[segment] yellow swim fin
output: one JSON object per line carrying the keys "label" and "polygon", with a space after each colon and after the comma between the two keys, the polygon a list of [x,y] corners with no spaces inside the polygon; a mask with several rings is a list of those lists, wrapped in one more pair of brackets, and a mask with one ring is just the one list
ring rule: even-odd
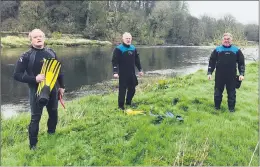
{"label": "yellow swim fin", "polygon": [[[47,60],[45,59],[43,59],[44,63],[43,62],[42,68],[40,74],[44,74],[45,75],[46,68],[47,64]],[[44,84],[45,81],[41,82],[38,84],[38,86],[37,90],[36,95],[39,95],[42,88],[43,88]]]}
{"label": "yellow swim fin", "polygon": [[60,73],[61,63],[56,60],[53,61],[54,65],[51,66],[54,67],[49,70],[52,71],[51,75],[50,90],[52,90],[55,85],[56,82],[59,74]]}
{"label": "yellow swim fin", "polygon": [[124,112],[128,115],[133,115],[144,114],[145,111],[140,110],[136,110],[128,109]]}
{"label": "yellow swim fin", "polygon": [[52,60],[51,61],[49,68],[46,73],[45,78],[47,87],[48,86],[50,86],[50,89],[51,91],[54,86],[56,82],[60,69],[60,62],[58,62],[58,61],[54,59]]}
{"label": "yellow swim fin", "polygon": [[39,104],[44,105],[42,106],[47,105],[49,98],[49,96],[56,82],[60,71],[61,65],[61,63],[55,59],[44,59],[44,62],[40,73],[45,75],[45,79],[44,81],[39,83],[36,94],[38,99]]}

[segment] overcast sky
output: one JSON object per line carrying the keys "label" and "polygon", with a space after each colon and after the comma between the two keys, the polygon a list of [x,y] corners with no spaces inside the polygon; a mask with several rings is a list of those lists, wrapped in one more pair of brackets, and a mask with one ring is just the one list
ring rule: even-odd
{"label": "overcast sky", "polygon": [[204,13],[215,18],[220,18],[224,16],[224,15],[228,13],[234,16],[238,22],[245,24],[251,24],[249,23],[259,24],[259,2],[257,1],[187,1],[189,5],[189,10],[191,15],[198,17],[204,14]]}

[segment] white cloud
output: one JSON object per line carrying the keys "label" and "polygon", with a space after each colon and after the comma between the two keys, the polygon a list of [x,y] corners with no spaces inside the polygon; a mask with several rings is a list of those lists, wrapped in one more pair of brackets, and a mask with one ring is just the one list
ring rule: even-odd
{"label": "white cloud", "polygon": [[198,17],[204,14],[206,14],[215,18],[220,18],[224,16],[226,14],[230,14],[234,16],[238,22],[240,22],[244,24],[251,24],[249,23],[259,24],[259,2],[257,1],[187,1],[189,5],[189,10],[191,15]]}

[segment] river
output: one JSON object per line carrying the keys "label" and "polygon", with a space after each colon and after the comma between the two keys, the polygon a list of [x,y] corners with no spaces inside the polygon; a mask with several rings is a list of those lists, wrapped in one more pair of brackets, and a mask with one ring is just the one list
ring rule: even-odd
{"label": "river", "polygon": [[[58,47],[60,48],[54,48],[62,64],[65,75],[66,95],[66,99],[71,99],[76,98],[80,95],[88,95],[88,91],[82,93],[79,89],[86,85],[92,85],[112,79],[112,66],[111,62],[113,47],[86,47],[64,48]],[[145,74],[173,75],[186,74],[193,72],[199,69],[207,70],[208,59],[214,47],[195,47],[173,46],[137,46],[140,56],[141,63]],[[28,50],[28,48],[23,48],[9,49],[5,48],[1,50],[1,112],[4,117],[7,118],[23,111],[29,111],[28,98],[28,88],[27,84],[20,83],[12,79],[12,76],[16,62],[21,54],[22,53]],[[253,61],[258,58],[258,48],[246,48],[242,50],[246,58],[246,61]]]}

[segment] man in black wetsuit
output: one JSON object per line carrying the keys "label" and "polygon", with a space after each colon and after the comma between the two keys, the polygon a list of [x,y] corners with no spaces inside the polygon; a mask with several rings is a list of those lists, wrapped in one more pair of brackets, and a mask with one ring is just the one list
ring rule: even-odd
{"label": "man in black wetsuit", "polygon": [[127,89],[126,104],[127,105],[131,105],[133,96],[134,96],[135,92],[135,88],[138,84],[138,81],[135,72],[135,65],[139,71],[139,76],[142,76],[143,74],[140,61],[139,56],[136,49],[132,44],[131,46],[132,38],[131,34],[126,32],[127,33],[124,33],[122,37],[123,43],[119,45],[114,49],[113,54],[112,61],[113,69],[113,73],[115,78],[119,78],[119,86],[118,103],[118,107],[123,110],[126,108],[124,108],[126,91]]}
{"label": "man in black wetsuit", "polygon": [[[31,49],[28,51],[22,54],[17,62],[14,72],[13,76],[15,80],[28,84],[29,88],[29,93],[31,113],[31,120],[28,128],[29,136],[29,141],[30,149],[35,149],[38,141],[39,124],[43,110],[43,106],[38,105],[36,95],[37,88],[39,83],[45,80],[44,74],[40,74],[43,63],[43,58],[53,58],[57,59],[56,53],[52,49],[44,47],[45,35],[40,29],[34,29],[29,33],[29,37],[31,41]],[[63,74],[64,73],[60,72],[57,80],[59,84],[59,87],[56,83],[50,95],[49,101],[46,106],[49,116],[47,124],[49,134],[54,134],[55,132],[58,119],[58,110],[57,112],[58,104],[58,92],[63,96],[65,89],[63,78]]]}
{"label": "man in black wetsuit", "polygon": [[229,33],[224,33],[222,43],[223,44],[217,47],[216,48],[212,53],[209,60],[208,71],[208,79],[211,80],[211,75],[216,67],[215,82],[214,98],[215,108],[217,111],[218,109],[219,111],[222,100],[224,88],[226,85],[226,88],[228,96],[228,107],[230,112],[234,112],[235,110],[236,96],[236,80],[237,68],[238,66],[239,75],[239,79],[241,82],[244,78],[245,70],[245,63],[244,56],[240,49],[234,45],[232,45],[232,35]]}

